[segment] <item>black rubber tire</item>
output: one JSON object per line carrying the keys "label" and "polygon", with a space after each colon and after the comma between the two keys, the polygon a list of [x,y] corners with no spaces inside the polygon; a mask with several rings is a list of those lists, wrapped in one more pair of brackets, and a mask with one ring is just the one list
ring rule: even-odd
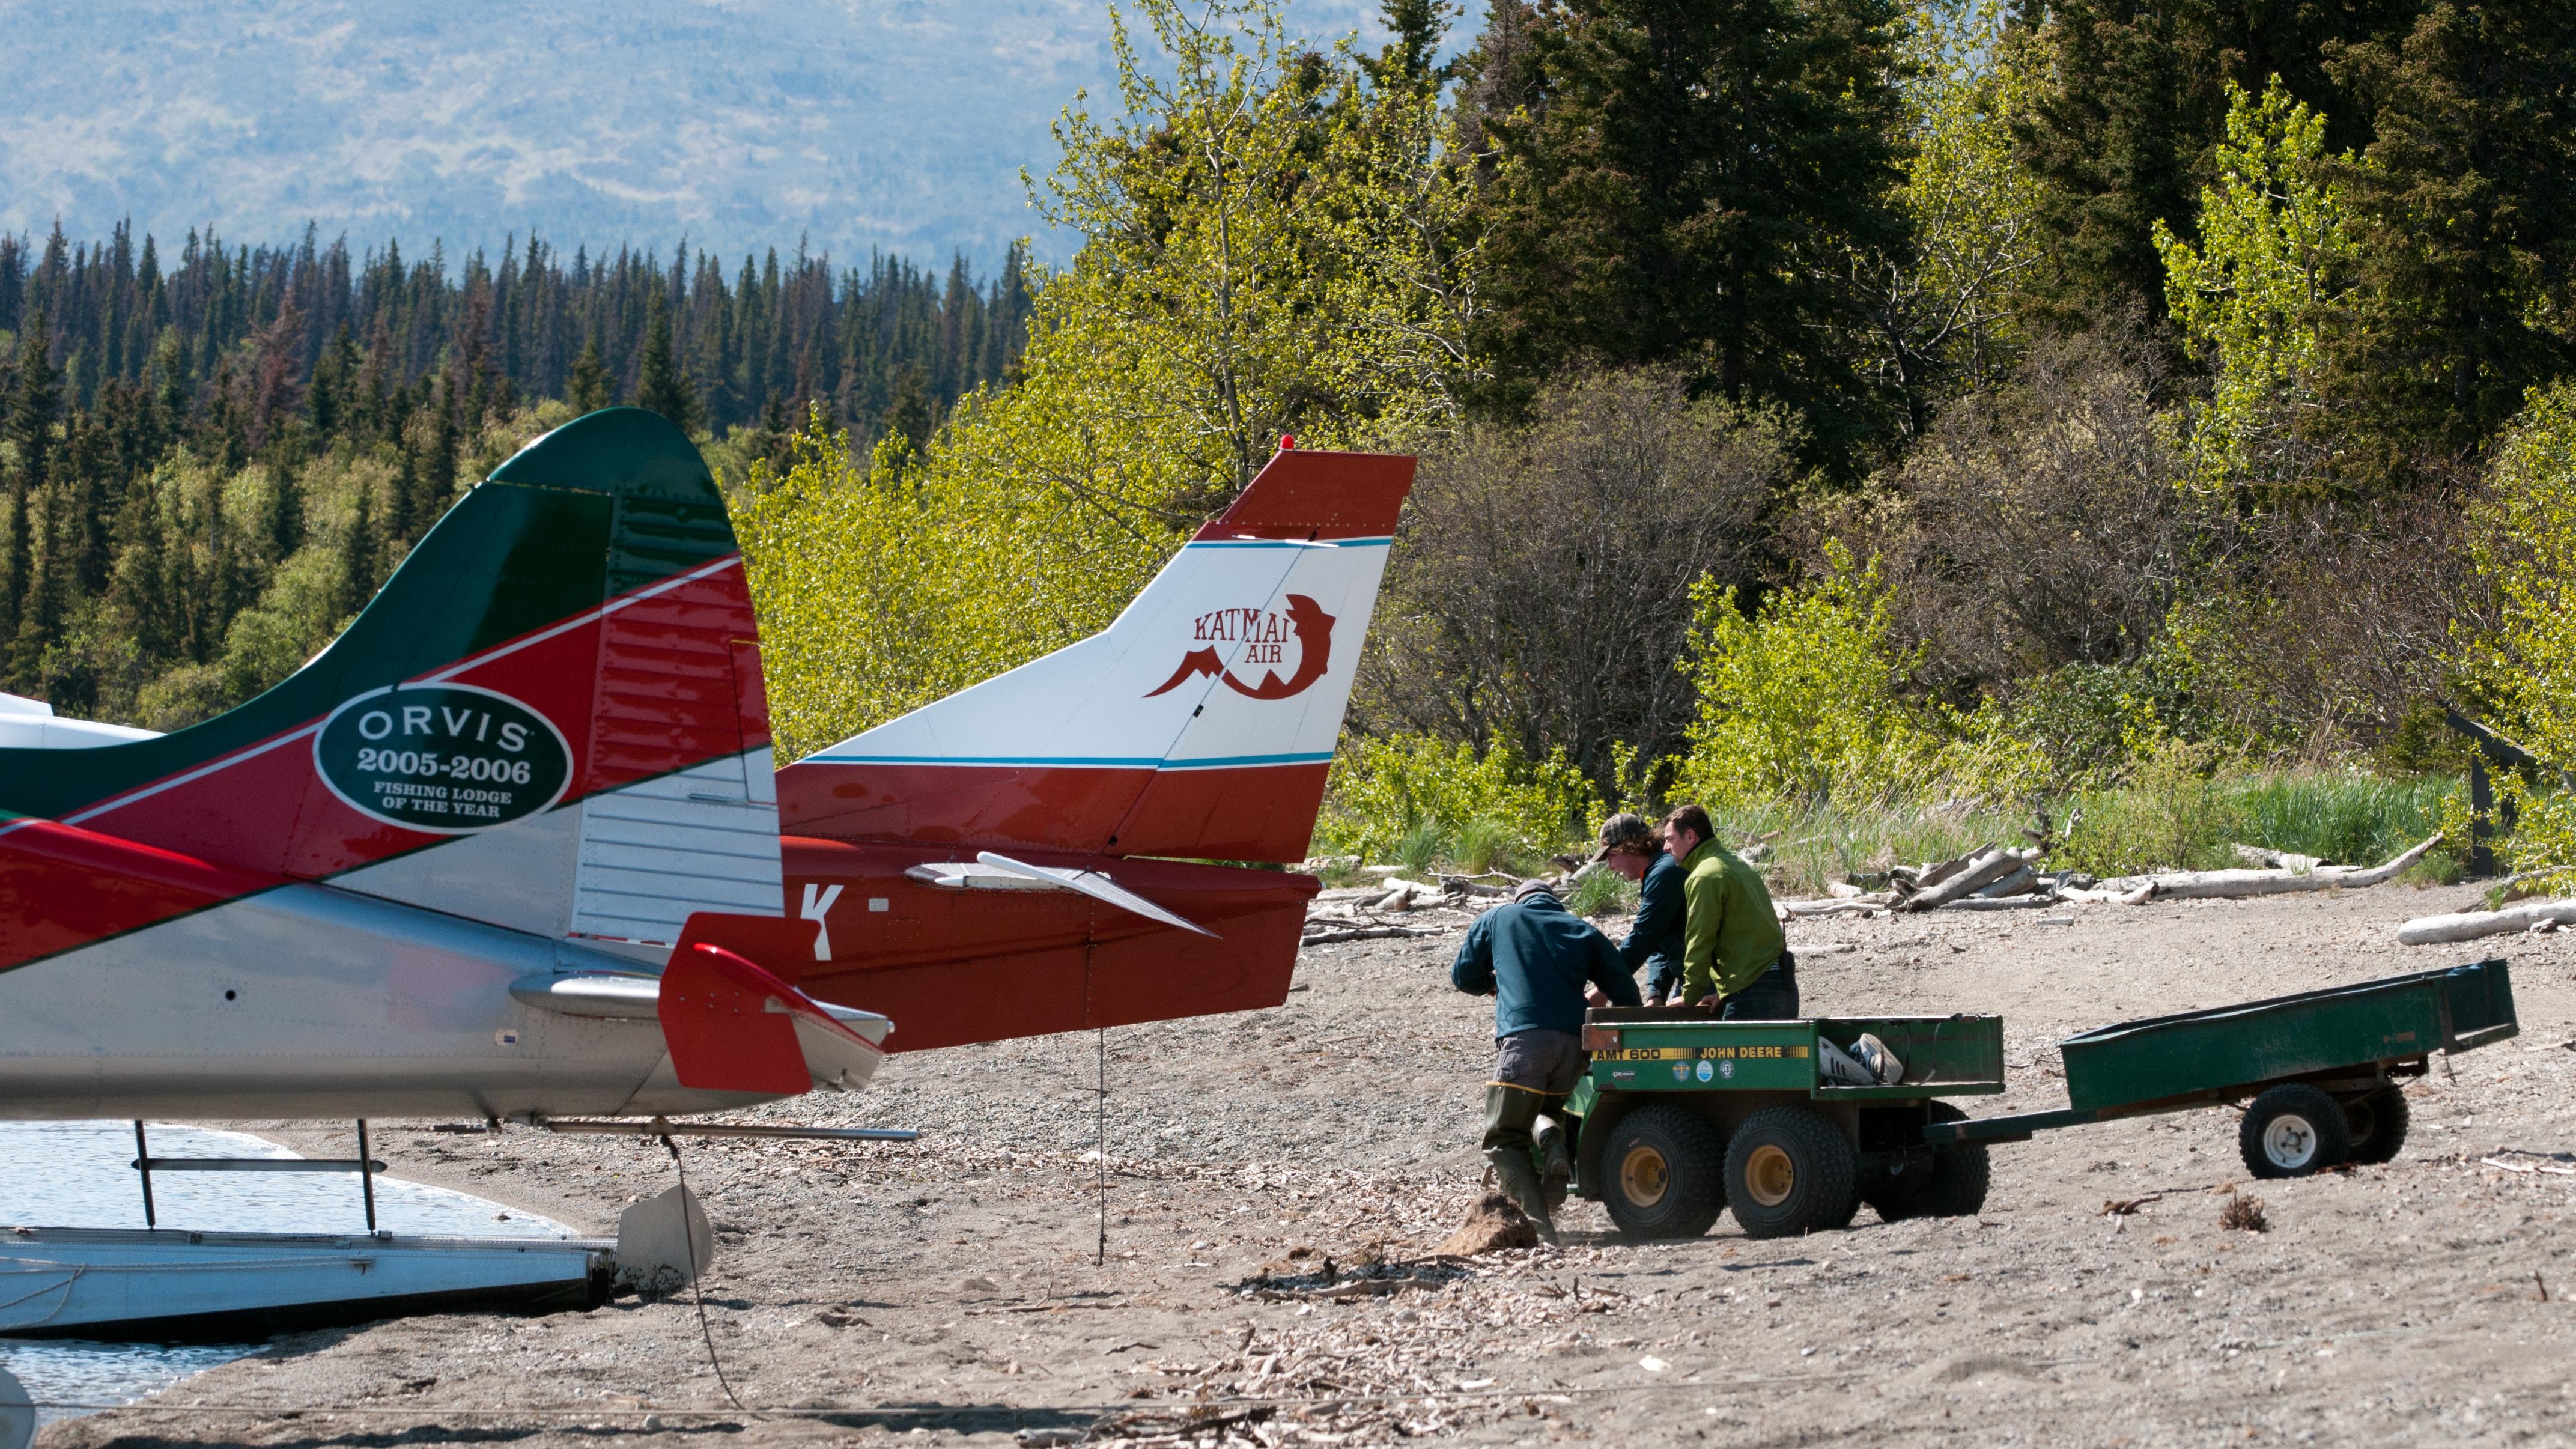
{"label": "black rubber tire", "polygon": [[[1903,1175],[1886,1179],[1865,1198],[1885,1223],[1926,1216],[1971,1216],[1982,1209],[1990,1184],[1990,1162],[1986,1143],[1937,1148],[1929,1159],[1911,1164]],[[1927,1122],[1948,1123],[1968,1120],[1966,1113],[1944,1101],[1925,1102]]]}
{"label": "black rubber tire", "polygon": [[[1916,1210],[1937,1217],[1972,1217],[1982,1210],[1991,1184],[1991,1168],[1988,1144],[1972,1143],[1942,1148],[1935,1153],[1932,1180]],[[1936,1101],[1926,1104],[1929,1121],[1946,1123],[1967,1121],[1967,1113],[1949,1103]]]}
{"label": "black rubber tire", "polygon": [[1857,1203],[1857,1153],[1838,1127],[1812,1109],[1780,1105],[1753,1112],[1727,1142],[1725,1179],[1727,1196],[1738,1223],[1749,1238],[1774,1238],[1848,1225]]}
{"label": "black rubber tire", "polygon": [[2343,1103],[2349,1144],[2347,1161],[2357,1164],[2381,1164],[2394,1160],[2402,1148],[2409,1126],[2409,1104],[2401,1088],[2392,1084]]}
{"label": "black rubber tire", "polygon": [[2248,1109],[2240,1128],[2240,1151],[2249,1172],[2257,1178],[2278,1179],[2307,1176],[2343,1163],[2351,1150],[2343,1107],[2324,1091],[2310,1084],[2293,1082],[2275,1086],[2260,1094]]}
{"label": "black rubber tire", "polygon": [[[1614,1224],[1627,1237],[1647,1239],[1693,1238],[1706,1234],[1726,1205],[1722,1174],[1726,1158],[1726,1140],[1717,1127],[1693,1111],[1671,1103],[1651,1103],[1625,1114],[1611,1129],[1600,1157],[1601,1199]],[[1660,1178],[1660,1190],[1650,1195],[1642,1189]]]}
{"label": "black rubber tire", "polygon": [[1890,1174],[1882,1170],[1866,1174],[1871,1180],[1862,1193],[1862,1200],[1872,1208],[1882,1222],[1894,1222],[1923,1215],[1923,1202],[1930,1189],[1935,1165],[1932,1154],[1910,1160],[1901,1173]]}

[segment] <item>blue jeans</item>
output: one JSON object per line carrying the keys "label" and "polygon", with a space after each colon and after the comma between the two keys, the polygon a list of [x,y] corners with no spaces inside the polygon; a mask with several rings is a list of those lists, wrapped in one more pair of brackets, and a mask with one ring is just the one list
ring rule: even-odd
{"label": "blue jeans", "polygon": [[1721,1020],[1793,1020],[1799,1018],[1799,996],[1795,978],[1793,953],[1784,951],[1778,961],[1751,985],[1739,992],[1723,997],[1721,1005]]}

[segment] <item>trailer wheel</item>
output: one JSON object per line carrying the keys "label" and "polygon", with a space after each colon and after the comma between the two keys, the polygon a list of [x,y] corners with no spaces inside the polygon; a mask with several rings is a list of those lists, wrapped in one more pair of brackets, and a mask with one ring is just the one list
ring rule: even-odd
{"label": "trailer wheel", "polygon": [[1934,1167],[1934,1157],[1928,1154],[1907,1160],[1897,1172],[1864,1167],[1864,1175],[1871,1179],[1862,1194],[1862,1200],[1872,1207],[1882,1222],[1894,1222],[1922,1214],[1922,1203],[1930,1189]]}
{"label": "trailer wheel", "polygon": [[[1981,1211],[1990,1189],[1991,1171],[1988,1144],[1970,1143],[1941,1148],[1935,1154],[1931,1181],[1918,1208],[1934,1217],[1970,1217]],[[1934,1101],[1927,1104],[1927,1118],[1933,1122],[1960,1122],[1968,1120],[1966,1112],[1946,1102]]]}
{"label": "trailer wheel", "polygon": [[2393,1160],[2401,1149],[2409,1127],[2409,1105],[2401,1089],[2392,1084],[2342,1103],[2350,1146],[2347,1161],[2359,1164],[2382,1164]]}
{"label": "trailer wheel", "polygon": [[[1971,1216],[1982,1209],[1991,1180],[1987,1144],[1977,1143],[1938,1148],[1928,1158],[1909,1164],[1903,1174],[1889,1178],[1866,1198],[1883,1221],[1891,1222],[1910,1217],[1937,1216]],[[1967,1121],[1967,1114],[1948,1103],[1935,1100],[1924,1103],[1927,1121],[1943,1123]]]}
{"label": "trailer wheel", "polygon": [[2258,1178],[2286,1178],[2310,1175],[2345,1161],[2351,1149],[2343,1107],[2318,1087],[2296,1082],[2275,1086],[2260,1094],[2248,1109],[2240,1128],[2240,1152],[2250,1172]]}
{"label": "trailer wheel", "polygon": [[1704,1235],[1726,1205],[1722,1176],[1727,1144],[1717,1128],[1692,1110],[1669,1103],[1652,1103],[1625,1114],[1612,1128],[1599,1160],[1602,1202],[1616,1226],[1626,1235],[1639,1238],[1689,1238]]}
{"label": "trailer wheel", "polygon": [[1782,1106],[1756,1110],[1735,1132],[1727,1146],[1725,1179],[1728,1201],[1746,1235],[1755,1238],[1790,1236],[1812,1229],[1848,1225],[1856,1202],[1857,1153],[1841,1131],[1818,1113],[1804,1107]]}

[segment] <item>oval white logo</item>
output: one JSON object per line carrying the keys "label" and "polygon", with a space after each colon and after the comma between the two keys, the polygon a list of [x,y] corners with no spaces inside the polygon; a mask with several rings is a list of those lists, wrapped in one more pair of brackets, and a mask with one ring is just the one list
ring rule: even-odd
{"label": "oval white logo", "polygon": [[425,833],[462,834],[494,828],[543,811],[560,799],[570,785],[572,758],[565,736],[544,714],[511,697],[482,687],[452,684],[395,685],[353,697],[335,709],[315,735],[314,762],[320,777],[343,802],[374,820]]}

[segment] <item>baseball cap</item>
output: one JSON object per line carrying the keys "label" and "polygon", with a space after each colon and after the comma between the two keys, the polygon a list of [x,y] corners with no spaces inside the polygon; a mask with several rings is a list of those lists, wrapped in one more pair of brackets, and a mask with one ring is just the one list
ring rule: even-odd
{"label": "baseball cap", "polygon": [[1598,835],[1598,847],[1589,858],[1589,863],[1599,863],[1615,850],[1626,850],[1632,853],[1651,855],[1658,849],[1653,830],[1641,816],[1630,812],[1622,812],[1609,817],[1603,824]]}

